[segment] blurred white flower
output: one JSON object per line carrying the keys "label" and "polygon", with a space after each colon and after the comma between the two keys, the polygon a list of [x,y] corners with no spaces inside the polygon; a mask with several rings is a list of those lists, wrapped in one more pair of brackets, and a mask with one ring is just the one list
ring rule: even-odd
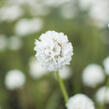
{"label": "blurred white flower", "polygon": [[70,98],[67,104],[66,103],[67,109],[95,109],[93,101],[85,95],[83,94],[77,94],[77,95],[70,97]]}
{"label": "blurred white flower", "polygon": [[58,33],[54,31],[50,31],[46,32],[47,33],[41,35],[38,41],[37,39],[35,42],[35,46],[34,50],[36,51],[36,55],[38,62],[40,62],[42,66],[43,66],[49,70],[51,71],[55,71],[60,69],[64,67],[69,64],[70,64],[71,59],[73,54],[73,49],[72,45],[68,40],[67,36],[65,35],[63,34],[65,33]]}
{"label": "blurred white flower", "polygon": [[56,0],[16,0],[18,1],[14,0],[10,0],[11,3],[20,4],[22,5],[23,4],[30,6],[31,9],[32,7],[31,6],[35,7],[35,4],[37,8],[37,3],[39,5],[40,3],[40,7],[42,5],[47,7],[51,7],[58,6],[62,4],[70,2],[72,0],[60,0],[62,1]]}
{"label": "blurred white flower", "polygon": [[95,97],[96,97],[96,101],[99,103],[105,103],[103,102],[108,103],[109,103],[109,88],[104,86],[105,87],[102,87],[99,89],[98,90]]}
{"label": "blurred white flower", "polygon": [[[28,12],[33,16],[38,16],[47,15],[50,10],[49,11],[48,6],[46,6],[43,2],[43,0],[16,0],[18,1],[14,0],[8,0],[8,2],[18,5],[19,5],[23,6],[21,5],[28,7]],[[46,0],[44,0],[44,1],[45,1]]]}
{"label": "blurred white flower", "polygon": [[109,21],[109,16],[108,9],[109,5],[108,4],[108,0],[107,1],[105,0],[98,0],[100,1],[96,3],[96,1],[94,0],[80,0],[80,3],[83,9],[85,9],[90,8],[90,12],[89,13],[91,17],[98,21],[100,27],[101,26],[102,26]]}
{"label": "blurred white flower", "polygon": [[23,4],[27,3],[28,0],[8,0],[8,2],[16,4]]}
{"label": "blurred white flower", "polygon": [[75,15],[75,11],[76,13],[74,6],[73,7],[74,3],[71,4],[71,3],[67,4],[64,4],[66,5],[62,6],[60,11],[61,11],[62,18],[63,17],[66,19],[70,19],[74,17]]}
{"label": "blurred white flower", "polygon": [[61,79],[66,79],[70,78],[72,74],[71,71],[70,67],[66,66],[61,69],[59,71]]}
{"label": "blurred white flower", "polygon": [[103,65],[104,64],[105,71],[108,76],[109,74],[109,57],[107,57],[104,61]]}
{"label": "blurred white flower", "polygon": [[7,47],[7,40],[6,36],[2,35],[0,35],[0,51],[2,51],[6,49]]}
{"label": "blurred white flower", "polygon": [[58,6],[66,3],[70,3],[72,1],[70,0],[43,0],[43,3],[47,6],[53,7],[57,7]]}
{"label": "blurred white flower", "polygon": [[8,72],[5,79],[5,84],[7,88],[7,89],[12,90],[14,90],[20,88],[24,85],[25,81],[25,76],[21,71],[17,70],[12,70]]}
{"label": "blurred white flower", "polygon": [[43,25],[43,21],[42,20],[38,18],[33,18],[35,19],[22,19],[18,22],[17,23],[15,29],[16,33],[21,36],[29,35],[29,34],[33,33],[38,32],[42,29]]}
{"label": "blurred white flower", "polygon": [[35,79],[40,78],[48,73],[47,69],[43,68],[40,64],[40,63],[37,62],[39,61],[35,60],[37,59],[32,57],[30,60],[29,64],[30,72],[31,77]]}
{"label": "blurred white flower", "polygon": [[80,4],[83,9],[92,8],[95,6],[96,1],[92,0],[84,0],[80,1]]}
{"label": "blurred white flower", "polygon": [[103,82],[105,77],[104,78],[104,73],[102,69],[99,65],[93,64],[89,65],[88,65],[83,72],[82,79],[83,77],[83,83],[87,86],[94,88],[98,85]]}
{"label": "blurred white flower", "polygon": [[44,5],[43,1],[39,0],[30,0],[32,1],[29,0],[28,5],[29,10],[32,16],[43,16],[47,15],[50,11],[50,9],[46,6]]}
{"label": "blurred white flower", "polygon": [[0,20],[3,21],[13,21],[17,19],[22,16],[23,12],[21,8],[19,6],[15,5],[10,5],[12,6],[6,6],[1,8],[0,11]]}
{"label": "blurred white flower", "polygon": [[8,48],[11,50],[19,50],[21,47],[22,46],[22,42],[20,38],[16,36],[13,36],[9,38],[9,43]]}

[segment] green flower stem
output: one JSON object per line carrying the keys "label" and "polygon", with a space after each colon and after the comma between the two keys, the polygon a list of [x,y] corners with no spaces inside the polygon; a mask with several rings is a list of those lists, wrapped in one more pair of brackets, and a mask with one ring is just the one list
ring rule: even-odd
{"label": "green flower stem", "polygon": [[65,102],[67,103],[68,102],[68,98],[69,98],[65,87],[63,82],[60,76],[58,70],[56,73],[59,84],[64,97]]}

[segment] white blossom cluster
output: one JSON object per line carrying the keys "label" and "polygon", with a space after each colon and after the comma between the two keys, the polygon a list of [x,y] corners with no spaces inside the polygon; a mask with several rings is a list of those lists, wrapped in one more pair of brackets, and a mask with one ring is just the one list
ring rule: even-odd
{"label": "white blossom cluster", "polygon": [[51,8],[59,7],[59,6],[70,3],[72,1],[70,0],[59,0],[61,1],[57,0],[16,0],[18,1],[14,0],[10,0],[7,2],[9,2],[16,5],[22,5],[20,6],[25,5],[28,7],[28,10],[32,16],[42,16],[47,15],[50,11]]}
{"label": "white blossom cluster", "polygon": [[35,46],[34,50],[36,51],[36,55],[37,59],[41,64],[41,65],[45,67],[49,70],[51,71],[55,71],[60,69],[66,65],[68,65],[70,63],[73,53],[73,49],[72,45],[68,40],[67,36],[62,33],[58,33],[54,31],[50,31],[46,32],[47,33],[41,35],[38,41],[37,39],[35,42]]}
{"label": "white blossom cluster", "polygon": [[0,51],[3,51],[7,49],[12,50],[19,50],[22,46],[22,41],[20,37],[16,36],[14,36],[8,37],[4,35],[0,35],[0,45],[1,43],[0,47]]}
{"label": "white blossom cluster", "polygon": [[66,66],[65,67],[59,70],[60,75],[61,79],[64,79],[62,80],[70,78],[72,75],[72,73],[70,67]]}
{"label": "white blossom cluster", "polygon": [[66,105],[67,109],[95,109],[93,101],[88,97],[86,95],[82,94],[79,94],[75,95],[69,98],[69,100],[67,104]]}
{"label": "white blossom cluster", "polygon": [[101,103],[105,103],[104,102],[109,104],[109,88],[105,86],[104,86],[99,89],[98,90],[95,97],[97,102],[103,104]]}
{"label": "white blossom cluster", "polygon": [[17,70],[12,70],[8,72],[6,76],[5,81],[6,88],[10,90],[14,90],[20,88],[24,85],[26,77],[25,79],[25,76],[21,71]]}
{"label": "white blossom cluster", "polygon": [[50,6],[55,7],[62,5],[66,3],[66,4],[72,2],[69,0],[45,0],[47,1],[43,0],[43,4],[47,6],[48,6],[52,7]]}
{"label": "white blossom cluster", "polygon": [[94,64],[90,64],[92,65],[89,65],[84,69],[82,77],[83,78],[83,82],[86,86],[94,88],[98,85],[102,83],[104,80],[105,79],[103,70],[102,69],[99,65]]}
{"label": "white blossom cluster", "polygon": [[66,19],[71,19],[76,15],[75,2],[76,1],[71,1],[68,3],[63,5],[60,10],[61,13],[60,13],[63,18]]}
{"label": "white blossom cluster", "polygon": [[105,60],[104,58],[104,63],[103,61],[105,71],[108,76],[109,74],[109,58],[108,56]]}
{"label": "white blossom cluster", "polygon": [[10,22],[15,20],[22,16],[23,14],[23,12],[21,8],[17,5],[10,5],[8,6],[2,7],[0,10],[0,14],[1,18],[0,16],[0,21],[10,21]]}
{"label": "white blossom cluster", "polygon": [[42,29],[43,25],[43,21],[39,18],[35,18],[31,19],[22,19],[18,21],[15,28],[16,34],[20,35],[18,36],[23,36],[33,33],[38,32]]}
{"label": "white blossom cluster", "polygon": [[99,2],[98,2],[95,0],[80,0],[81,7],[86,10],[89,9],[91,10],[89,10],[89,14],[94,20],[95,18],[95,20],[98,24],[98,26],[105,26],[103,25],[107,24],[108,20],[109,22],[109,19],[108,6],[109,8],[108,4],[108,0],[107,1],[105,0],[99,0]]}
{"label": "white blossom cluster", "polygon": [[[64,80],[68,79],[72,76],[72,72],[70,67],[68,66],[66,66],[61,69],[59,69],[59,74],[62,80]],[[57,79],[56,72],[55,74],[54,72],[54,76],[57,81]]]}
{"label": "white blossom cluster", "polygon": [[42,67],[38,61],[37,61],[33,56],[30,60],[29,64],[30,74],[33,79],[37,79],[40,78],[48,73],[47,69]]}

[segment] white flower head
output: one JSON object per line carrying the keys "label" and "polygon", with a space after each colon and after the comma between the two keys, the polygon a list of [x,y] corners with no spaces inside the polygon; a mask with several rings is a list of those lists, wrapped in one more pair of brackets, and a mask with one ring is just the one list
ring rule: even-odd
{"label": "white flower head", "polygon": [[30,59],[29,66],[30,70],[30,74],[33,79],[37,79],[40,78],[48,73],[47,69],[42,67],[38,61],[34,58],[33,57]]}
{"label": "white flower head", "polygon": [[5,79],[5,84],[7,88],[7,89],[12,90],[14,90],[20,88],[24,85],[25,81],[25,77],[23,73],[21,71],[17,70],[12,70],[8,72]]}
{"label": "white flower head", "polygon": [[46,6],[51,7],[56,7],[62,5],[66,3],[66,4],[72,2],[69,0],[43,0],[43,2]]}
{"label": "white flower head", "polygon": [[37,39],[35,42],[35,46],[34,50],[36,51],[36,55],[37,59],[41,64],[41,65],[45,67],[50,71],[54,71],[58,70],[62,68],[66,65],[70,64],[71,59],[73,54],[73,49],[72,45],[68,40],[67,36],[62,33],[58,33],[54,31],[50,31],[46,32],[47,33],[41,35],[38,41]]}
{"label": "white flower head", "polygon": [[93,101],[85,95],[83,94],[78,94],[72,97],[70,97],[70,98],[67,104],[66,103],[67,109],[95,109]]}
{"label": "white flower head", "polygon": [[109,74],[109,57],[107,57],[104,61],[103,65],[104,64],[105,71],[108,76]]}
{"label": "white flower head", "polygon": [[[65,80],[70,78],[72,75],[71,68],[68,66],[66,66],[61,69],[59,69],[59,74],[61,78],[61,79]],[[57,79],[56,72],[55,74],[54,72],[54,76],[57,81]]]}
{"label": "white flower head", "polygon": [[17,5],[25,4],[29,1],[27,0],[16,0],[18,1],[14,0],[9,0],[9,2]]}
{"label": "white flower head", "polygon": [[23,12],[21,8],[17,5],[12,5],[10,6],[6,6],[2,8],[1,7],[0,14],[1,17],[0,18],[1,21],[13,21],[17,19],[23,15]]}
{"label": "white flower head", "polygon": [[[31,1],[29,0],[28,4],[29,10],[32,16],[44,16],[47,15],[50,11],[49,9],[48,6],[45,6],[45,4],[43,3],[43,1],[40,0],[38,1],[38,0],[31,0]],[[45,1],[45,0],[44,0]]]}
{"label": "white flower head", "polygon": [[104,73],[102,69],[99,65],[93,64],[89,65],[88,65],[83,72],[82,79],[83,77],[83,82],[86,86],[94,88],[98,85],[103,82],[105,77],[104,78]]}
{"label": "white flower head", "polygon": [[13,37],[10,37],[9,42],[9,46],[8,44],[9,49],[14,50],[19,50],[20,49],[22,45],[22,41],[19,37],[15,36],[11,36]]}
{"label": "white flower head", "polygon": [[[97,21],[99,26],[105,26],[103,25],[109,21],[108,18],[109,20],[108,9],[108,1],[100,0],[99,1],[97,4],[95,0],[80,0],[80,4],[83,9],[91,8],[90,9],[89,14],[95,21],[96,19],[96,23]],[[104,14],[101,14],[102,13]]]}
{"label": "white flower head", "polygon": [[102,87],[99,89],[98,90],[95,97],[97,102],[100,103],[105,103],[103,102],[108,103],[109,103],[109,88],[104,86],[105,87]]}
{"label": "white flower head", "polygon": [[7,39],[4,35],[0,35],[0,51],[2,51],[6,49],[7,47]]}
{"label": "white flower head", "polygon": [[66,79],[70,78],[72,74],[71,71],[70,67],[67,66],[63,67],[63,68],[59,70],[60,76],[62,79]]}
{"label": "white flower head", "polygon": [[71,4],[73,3],[67,3],[69,4],[65,4],[65,5],[61,7],[61,11],[60,9],[62,17],[66,19],[72,19],[74,17],[76,12],[75,9],[73,5],[75,5],[75,3]]}
{"label": "white flower head", "polygon": [[22,19],[18,22],[17,22],[15,30],[18,35],[23,36],[28,35],[32,33],[38,32],[42,29],[43,25],[43,21],[42,20],[38,18],[33,18],[35,19]]}

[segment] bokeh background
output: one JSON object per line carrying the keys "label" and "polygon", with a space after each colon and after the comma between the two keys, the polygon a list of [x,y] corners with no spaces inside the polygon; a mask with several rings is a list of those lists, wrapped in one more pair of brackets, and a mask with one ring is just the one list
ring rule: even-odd
{"label": "bokeh background", "polygon": [[[90,64],[98,64],[104,69],[103,65],[103,61],[109,54],[109,31],[108,27],[109,19],[109,1],[107,0],[48,0],[0,0],[0,109],[65,109],[64,100],[62,95],[56,78],[54,72],[47,72],[43,74],[32,74],[32,72],[39,70],[40,73],[41,68],[35,66],[34,62],[31,62],[35,56],[34,45],[35,39],[38,39],[39,36],[49,30],[54,30],[58,32],[63,32],[68,35],[68,39],[71,41],[74,48],[74,55],[71,62],[70,69],[71,74],[69,78],[64,79],[64,80],[69,96],[79,93],[83,93],[90,97],[95,103],[96,109],[99,109],[99,105],[96,103],[95,96],[97,89],[106,84],[106,80],[101,84],[94,88],[91,88],[84,85],[82,79],[82,73],[85,67]],[[25,77],[25,81],[24,85],[20,88],[15,89],[11,90],[7,87],[6,82],[6,77],[9,71],[13,70],[18,70],[22,72]],[[109,109],[108,103],[106,109]]]}

